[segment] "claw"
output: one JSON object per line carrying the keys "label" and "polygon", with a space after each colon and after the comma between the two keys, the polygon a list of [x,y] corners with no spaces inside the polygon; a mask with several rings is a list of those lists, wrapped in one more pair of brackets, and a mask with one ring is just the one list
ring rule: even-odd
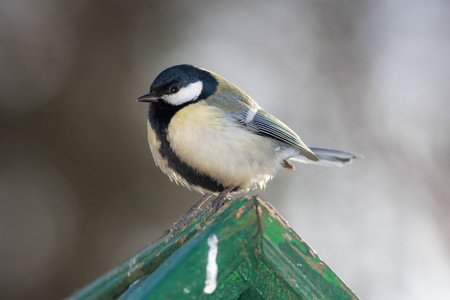
{"label": "claw", "polygon": [[202,212],[201,208],[200,207],[213,195],[208,193],[207,193],[199,200],[191,206],[187,213],[180,218],[173,226],[172,228],[172,232],[173,234],[177,233],[180,229],[187,225],[188,222],[195,218],[198,214]]}

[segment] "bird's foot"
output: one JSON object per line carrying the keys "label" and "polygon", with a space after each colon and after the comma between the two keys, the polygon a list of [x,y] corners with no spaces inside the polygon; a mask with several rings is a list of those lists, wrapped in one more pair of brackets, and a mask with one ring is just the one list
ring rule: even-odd
{"label": "bird's foot", "polygon": [[208,208],[208,210],[211,206],[213,209],[212,215],[213,214],[214,214],[227,202],[231,200],[232,199],[227,198],[231,191],[236,188],[236,186],[232,186],[227,188],[223,191],[213,200],[209,203]]}
{"label": "bird's foot", "polygon": [[199,200],[191,206],[187,213],[180,218],[173,226],[171,231],[174,234],[180,230],[182,228],[187,225],[188,222],[195,218],[198,214],[202,212],[201,206],[212,196],[211,194],[207,193]]}

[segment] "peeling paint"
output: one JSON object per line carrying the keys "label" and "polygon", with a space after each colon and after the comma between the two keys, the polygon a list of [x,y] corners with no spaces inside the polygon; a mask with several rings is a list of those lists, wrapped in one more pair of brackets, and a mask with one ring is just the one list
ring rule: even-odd
{"label": "peeling paint", "polygon": [[240,207],[236,214],[236,218],[239,219],[240,219],[240,218],[242,214],[246,209],[248,207],[244,206],[241,206],[243,207]]}
{"label": "peeling paint", "polygon": [[281,234],[282,236],[285,240],[290,241],[292,240],[292,236],[291,235],[290,236],[288,232],[284,232]]}
{"label": "peeling paint", "polygon": [[129,264],[129,269],[127,273],[127,276],[130,277],[132,271],[134,271],[138,266],[136,265],[136,261],[137,257],[135,256]]}

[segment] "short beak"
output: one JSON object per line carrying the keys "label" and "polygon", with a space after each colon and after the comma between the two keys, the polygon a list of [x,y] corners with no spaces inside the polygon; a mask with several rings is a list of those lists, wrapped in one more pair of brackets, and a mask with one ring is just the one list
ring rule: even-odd
{"label": "short beak", "polygon": [[144,95],[143,95],[138,98],[137,101],[140,102],[154,102],[158,100],[160,98],[156,96],[151,93],[149,93]]}

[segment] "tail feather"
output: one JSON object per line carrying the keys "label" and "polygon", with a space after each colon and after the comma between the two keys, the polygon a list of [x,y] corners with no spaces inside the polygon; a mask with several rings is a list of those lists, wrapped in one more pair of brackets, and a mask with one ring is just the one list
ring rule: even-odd
{"label": "tail feather", "polygon": [[331,149],[316,147],[309,147],[316,155],[319,159],[319,161],[313,161],[301,155],[289,158],[291,160],[306,163],[316,164],[326,166],[342,166],[350,162],[354,159],[358,158],[362,158],[362,156],[357,154]]}

